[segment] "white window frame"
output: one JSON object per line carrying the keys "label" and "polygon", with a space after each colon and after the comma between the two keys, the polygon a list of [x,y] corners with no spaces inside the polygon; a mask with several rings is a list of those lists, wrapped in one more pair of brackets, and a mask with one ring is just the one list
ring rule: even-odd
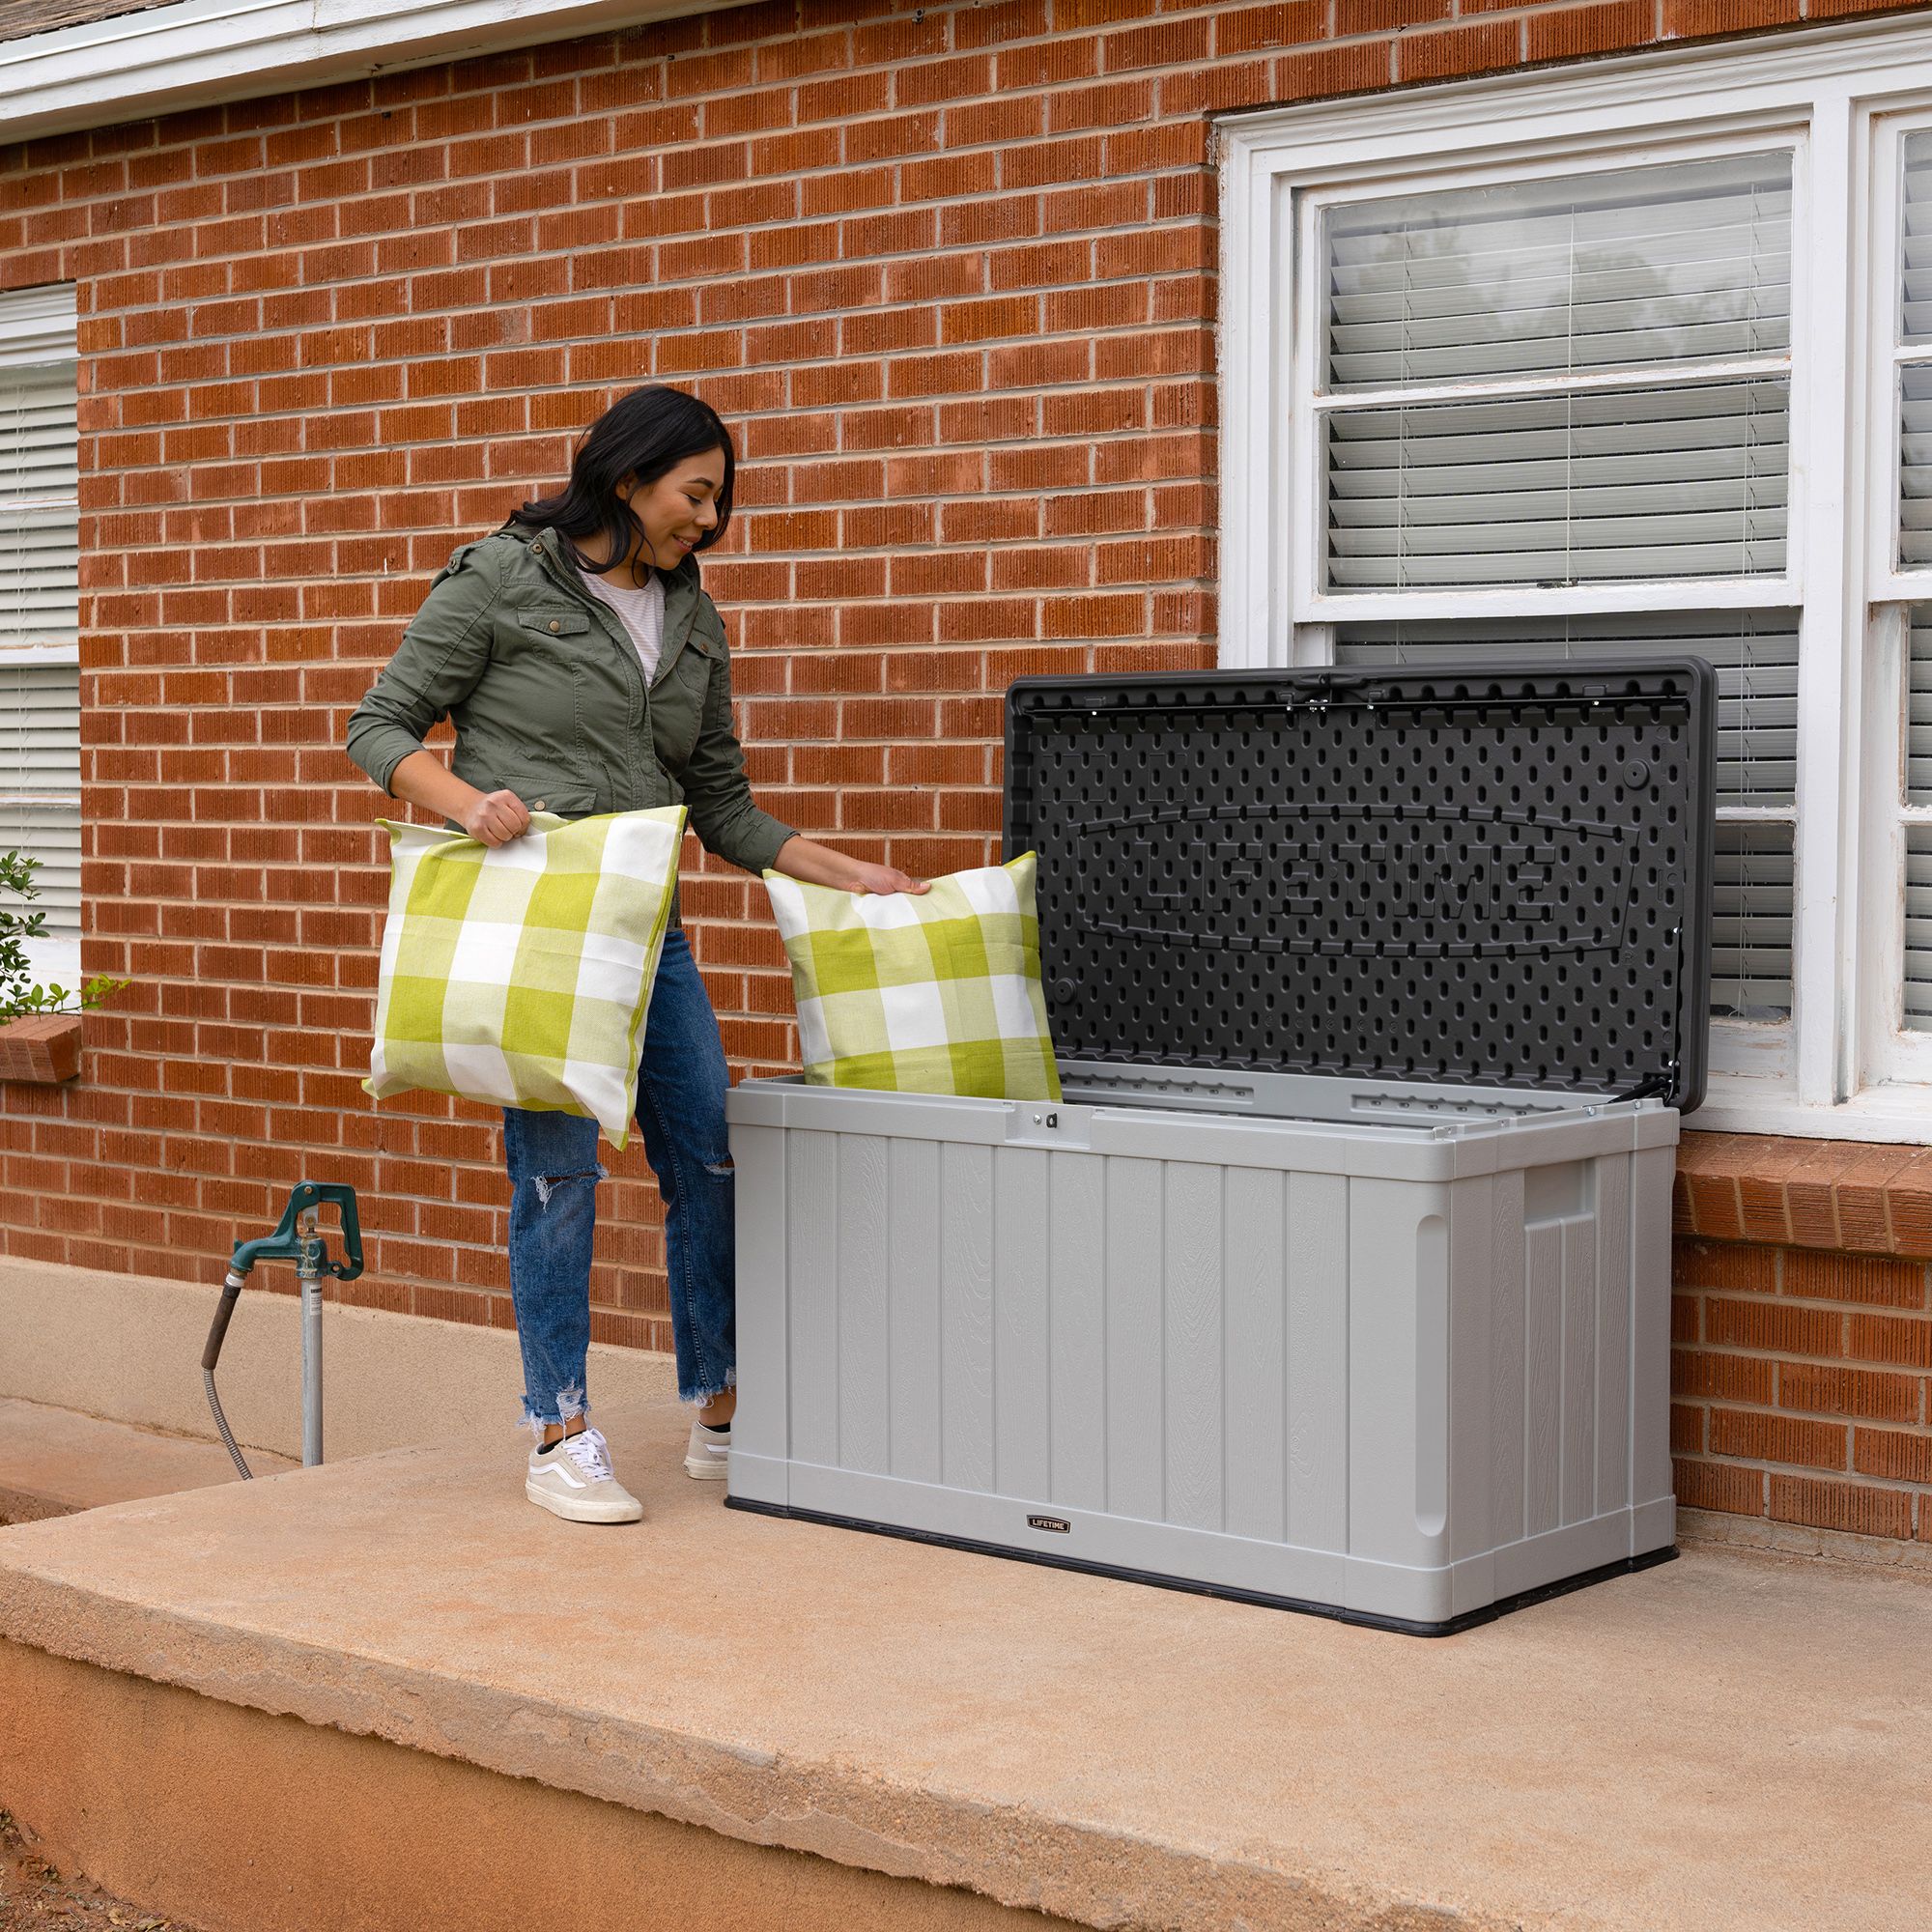
{"label": "white window frame", "polygon": [[[1893,326],[1895,268],[1879,166],[1893,116],[1932,112],[1932,19],[1920,16],[1772,37],[1226,119],[1220,122],[1223,419],[1221,664],[1232,668],[1329,661],[1336,620],[1565,614],[1660,609],[1802,608],[1792,1017],[1784,1026],[1712,1023],[1712,1081],[1696,1127],[1932,1143],[1932,1044],[1900,1035],[1899,740],[1903,669],[1885,602],[1932,596],[1932,572],[1889,569],[1896,431],[1882,433],[1873,410],[1890,412],[1892,350],[1878,357],[1876,332]],[[1296,265],[1302,210],[1311,196],[1419,190],[1487,178],[1634,164],[1784,143],[1795,145],[1790,536],[1786,576],[1683,584],[1339,595],[1320,592],[1311,576],[1322,501],[1312,429],[1294,398],[1312,393],[1315,292]]]}

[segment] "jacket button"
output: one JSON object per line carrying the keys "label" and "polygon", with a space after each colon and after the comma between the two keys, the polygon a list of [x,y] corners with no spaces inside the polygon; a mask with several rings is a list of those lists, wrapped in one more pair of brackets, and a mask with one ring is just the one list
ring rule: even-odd
{"label": "jacket button", "polygon": [[539,800],[534,802],[532,809],[539,811],[548,810],[547,802]]}
{"label": "jacket button", "polygon": [[558,620],[554,619],[550,621],[548,628],[551,633],[559,633],[560,625]]}

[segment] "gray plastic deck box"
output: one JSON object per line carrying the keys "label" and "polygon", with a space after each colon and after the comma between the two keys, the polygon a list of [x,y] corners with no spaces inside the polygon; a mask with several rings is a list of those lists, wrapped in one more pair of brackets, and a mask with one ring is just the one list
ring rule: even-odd
{"label": "gray plastic deck box", "polygon": [[1433,1634],[1669,1553],[1674,1536],[1667,1416],[1670,1197],[1680,1105],[1700,1086],[1711,818],[1710,671],[1683,660],[1522,671],[1026,681],[1009,699],[1008,850],[1039,850],[1042,955],[1065,1097],[1055,1105],[746,1081],[728,1100],[737,1180],[740,1394],[729,1479],[731,1503]]}

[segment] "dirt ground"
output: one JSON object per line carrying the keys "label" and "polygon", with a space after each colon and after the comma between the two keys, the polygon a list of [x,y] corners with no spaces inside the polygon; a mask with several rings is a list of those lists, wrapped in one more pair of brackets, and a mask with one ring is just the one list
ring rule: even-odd
{"label": "dirt ground", "polygon": [[95,1932],[98,1927],[126,1927],[131,1932],[196,1932],[185,1921],[158,1915],[112,1896],[54,1869],[30,1849],[10,1813],[0,1809],[0,1932]]}

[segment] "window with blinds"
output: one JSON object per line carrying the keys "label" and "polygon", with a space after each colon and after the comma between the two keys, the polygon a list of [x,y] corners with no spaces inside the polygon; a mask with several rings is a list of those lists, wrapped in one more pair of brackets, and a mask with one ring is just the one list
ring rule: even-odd
{"label": "window with blinds", "polygon": [[1779,576],[1786,570],[1792,157],[1784,151],[1343,203],[1326,210],[1321,231],[1321,449],[1326,506],[1322,582],[1331,593],[1513,585],[1566,585]]}
{"label": "window with blinds", "polygon": [[48,936],[79,936],[80,800],[77,617],[77,454],[74,298],[71,288],[26,290],[0,297],[0,849],[19,849],[42,863],[36,881]]}
{"label": "window with blinds", "polygon": [[[1798,612],[1646,613],[1557,619],[1449,620],[1339,626],[1335,641],[1336,661],[1347,666],[1418,662],[1460,656],[1546,662],[1613,649],[1662,657],[1697,655],[1715,666],[1719,681],[1718,779],[1719,823],[1714,879],[1712,1009],[1716,1017],[1763,1021],[1787,1019],[1791,1009],[1795,881],[1794,818],[1798,712]],[[1932,655],[1927,658],[1927,689],[1932,693]]]}

